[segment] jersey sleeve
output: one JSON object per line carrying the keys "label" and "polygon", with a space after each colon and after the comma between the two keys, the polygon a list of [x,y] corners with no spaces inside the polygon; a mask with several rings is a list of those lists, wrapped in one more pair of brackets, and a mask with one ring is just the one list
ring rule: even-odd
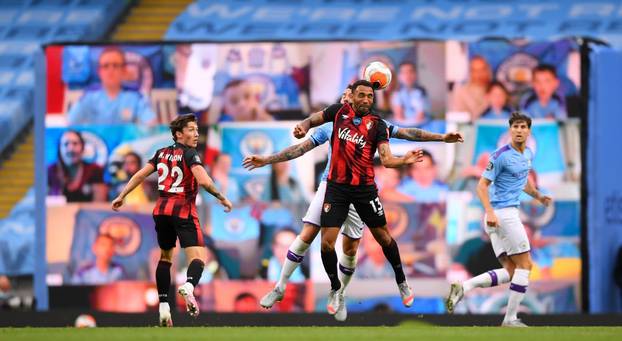
{"label": "jersey sleeve", "polygon": [[323,112],[323,117],[325,122],[330,122],[334,121],[335,116],[338,111],[342,108],[343,104],[332,104],[324,109]]}
{"label": "jersey sleeve", "polygon": [[385,120],[383,120],[385,123],[388,129],[388,133],[389,137],[395,137],[397,133],[397,132],[400,128],[400,127],[389,122]]}
{"label": "jersey sleeve", "polygon": [[384,120],[378,120],[378,125],[377,130],[378,128],[378,132],[376,135],[376,142],[378,145],[382,143],[389,142],[389,130]]}
{"label": "jersey sleeve", "polygon": [[154,153],[153,157],[148,160],[148,164],[149,162],[154,168],[157,167],[157,155],[159,154],[160,150],[158,150]]}
{"label": "jersey sleeve", "polygon": [[503,166],[503,154],[502,154],[497,157],[496,158],[492,156],[485,170],[481,176],[491,181],[495,181]]}
{"label": "jersey sleeve", "polygon": [[323,124],[315,129],[315,131],[310,135],[310,139],[314,145],[314,146],[318,147],[317,146],[321,145],[330,139],[330,136],[332,132],[329,132],[329,129],[332,129],[332,123],[328,122]]}
{"label": "jersey sleeve", "polygon": [[197,164],[202,166],[203,164],[199,155],[195,148],[188,148],[184,153],[184,158],[187,166],[190,168],[194,165]]}

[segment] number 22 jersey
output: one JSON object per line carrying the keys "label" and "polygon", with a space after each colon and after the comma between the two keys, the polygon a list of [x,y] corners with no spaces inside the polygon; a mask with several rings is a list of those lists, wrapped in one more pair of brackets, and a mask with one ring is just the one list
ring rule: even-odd
{"label": "number 22 jersey", "polygon": [[195,149],[180,143],[175,143],[173,145],[157,150],[155,154],[148,162],[157,168],[159,197],[153,211],[153,215],[162,215],[175,216],[184,219],[190,218],[188,215],[197,216],[196,207],[196,196],[198,192],[198,184],[192,173],[191,168],[194,164],[203,166],[201,160]]}

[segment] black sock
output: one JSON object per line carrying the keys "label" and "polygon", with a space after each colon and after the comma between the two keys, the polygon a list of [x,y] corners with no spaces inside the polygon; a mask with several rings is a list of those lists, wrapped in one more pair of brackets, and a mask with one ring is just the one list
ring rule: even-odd
{"label": "black sock", "polygon": [[382,248],[384,255],[391,265],[395,273],[395,277],[397,284],[403,283],[405,280],[405,274],[404,274],[398,247],[394,239],[391,239],[391,243],[387,246]]}
{"label": "black sock", "polygon": [[156,281],[159,298],[160,303],[168,303],[168,294],[170,289],[171,283],[171,276],[170,269],[172,264],[166,261],[160,260],[158,263],[156,270]]}
{"label": "black sock", "polygon": [[326,252],[322,251],[321,256],[324,268],[330,280],[331,284],[331,289],[336,290],[340,289],[341,285],[338,277],[337,266],[338,260],[337,255],[334,249],[331,251]]}
{"label": "black sock", "polygon": [[203,270],[204,266],[204,262],[198,259],[193,259],[191,263],[189,265],[187,271],[187,282],[189,282],[195,287],[196,287],[201,277]]}

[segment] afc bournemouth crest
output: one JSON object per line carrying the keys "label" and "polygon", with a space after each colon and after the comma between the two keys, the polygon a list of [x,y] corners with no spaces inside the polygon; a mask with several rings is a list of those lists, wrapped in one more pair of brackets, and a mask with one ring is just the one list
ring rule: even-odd
{"label": "afc bournemouth crest", "polygon": [[331,208],[331,204],[329,203],[324,203],[323,208],[324,212],[327,213],[329,212]]}

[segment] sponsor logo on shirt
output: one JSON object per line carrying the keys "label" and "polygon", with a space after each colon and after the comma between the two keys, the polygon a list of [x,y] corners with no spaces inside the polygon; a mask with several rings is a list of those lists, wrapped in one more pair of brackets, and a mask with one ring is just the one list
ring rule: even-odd
{"label": "sponsor logo on shirt", "polygon": [[339,128],[338,131],[338,135],[339,139],[340,139],[354,143],[360,147],[360,148],[364,148],[366,144],[366,142],[363,135],[357,134],[359,133],[354,133],[354,135],[351,134],[351,130],[348,128],[344,128],[346,129]]}

